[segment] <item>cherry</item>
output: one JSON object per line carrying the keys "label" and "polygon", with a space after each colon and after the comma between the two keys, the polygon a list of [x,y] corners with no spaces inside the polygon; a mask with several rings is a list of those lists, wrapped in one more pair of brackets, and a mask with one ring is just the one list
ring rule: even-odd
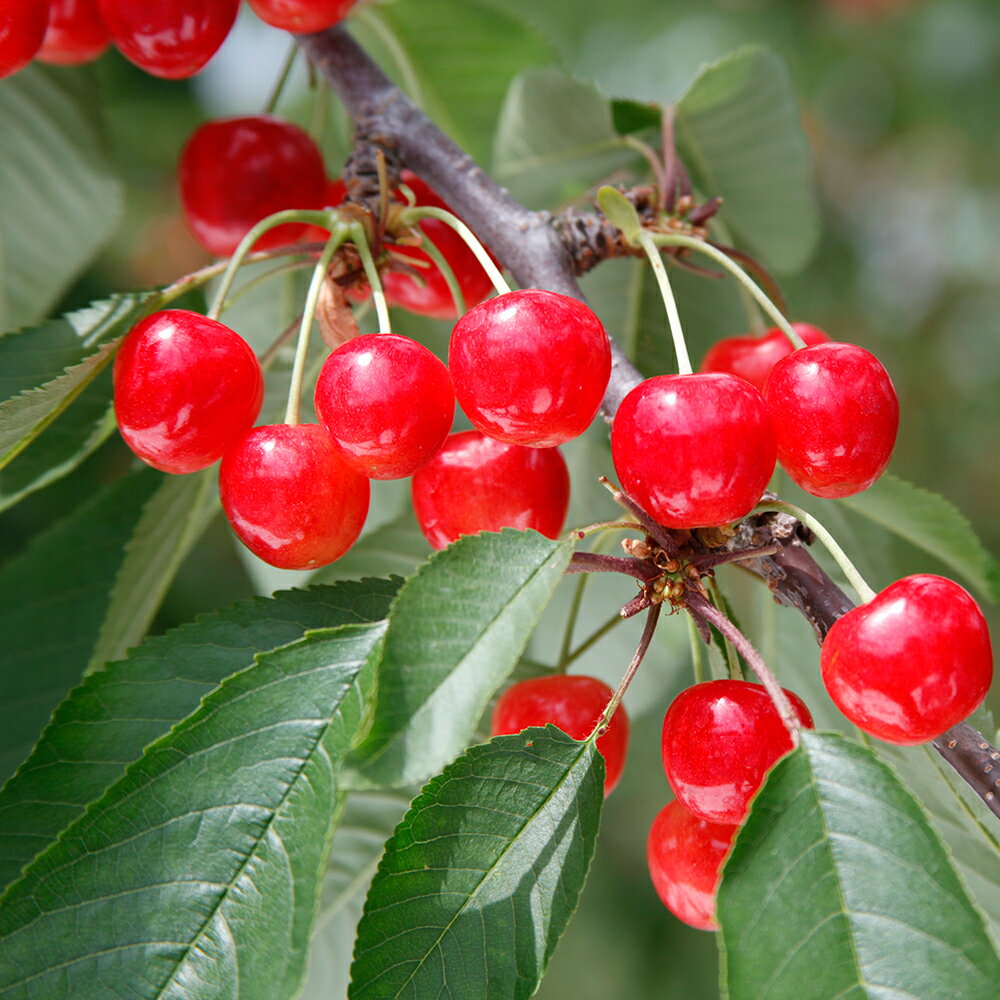
{"label": "cherry", "polygon": [[48,63],[64,65],[79,65],[96,59],[110,45],[110,34],[101,17],[98,7],[98,0],[51,0],[49,12],[49,24],[43,43],[37,54],[39,60]]}
{"label": "cherry", "polygon": [[[184,146],[179,167],[181,198],[186,218],[196,238],[207,249],[218,256],[230,255],[253,225],[274,212],[290,208],[315,209],[322,207],[327,186],[323,157],[311,136],[295,125],[264,114],[209,122],[199,127]],[[285,224],[268,231],[255,243],[255,249],[265,249],[297,241],[306,229],[305,225]]]}
{"label": "cherry", "polygon": [[724,373],[655,376],[637,385],[621,403],[611,431],[612,458],[623,489],[663,526],[681,529],[729,524],[745,516],[759,500],[775,467],[776,448],[770,420],[761,394],[742,378]]}
{"label": "cherry", "polygon": [[239,7],[238,0],[99,0],[100,13],[116,46],[125,57],[151,75],[169,79],[180,79],[192,76],[204,67],[225,40],[235,20]]}
{"label": "cherry", "polygon": [[[393,255],[414,261],[420,277],[400,271],[389,270],[381,276],[388,303],[419,314],[439,319],[455,319],[458,314],[453,297],[444,276],[425,251],[418,246],[398,245],[393,248]],[[451,268],[462,292],[467,308],[482,301],[493,288],[491,280],[464,241],[448,224],[436,219],[425,219],[417,226],[423,234],[441,253]],[[451,210],[432,188],[409,170],[402,170],[401,179],[414,193],[417,205]]]}
{"label": "cherry", "polygon": [[462,535],[510,527],[521,530],[534,529],[551,538],[557,537],[565,520],[569,497],[569,476],[563,456],[555,449],[531,449],[495,440],[474,430],[451,434],[435,457],[415,473],[412,480],[413,505],[419,525],[432,546],[441,549]]}
{"label": "cherry", "polygon": [[[739,680],[717,680],[695,685],[682,692],[673,702],[665,715],[662,732],[662,755],[667,778],[677,797],[693,815],[713,823],[738,824],[745,818],[750,800],[775,762],[794,747],[791,738],[765,689],[759,685]],[[785,691],[802,725],[812,727],[813,720],[805,704],[793,693]]]}
{"label": "cherry", "polygon": [[345,465],[325,430],[317,424],[256,426],[222,457],[219,483],[222,506],[235,533],[252,552],[273,566],[289,569],[310,569],[332,562],[347,552],[359,536],[367,515],[370,496],[369,480]]}
{"label": "cherry", "polygon": [[449,349],[449,363],[459,404],[476,428],[499,440],[532,447],[552,447],[580,435],[590,425],[600,405],[610,377],[611,357],[607,335],[599,319],[585,304],[573,298],[536,288],[502,294],[469,310],[454,326]]}
{"label": "cherry", "polygon": [[384,333],[357,336],[343,344],[326,359],[318,378],[315,391],[315,407],[321,423],[325,426],[345,463],[371,479],[394,479],[410,476],[434,456],[451,430],[454,414],[454,395],[447,367],[424,346],[406,337]]}
{"label": "cherry", "polygon": [[857,345],[833,342],[800,349],[777,361],[763,391],[774,424],[779,460],[796,484],[815,496],[831,498],[846,497],[866,489],[881,475],[890,459],[896,437],[899,415],[898,401],[891,379],[877,358]]}
{"label": "cherry", "polygon": [[137,324],[126,336],[114,362],[114,405],[120,432],[131,449],[146,463],[168,473],[189,473],[211,465],[254,424],[262,404],[264,385],[260,366],[250,346],[229,327],[195,312],[173,309],[154,313]]}
{"label": "cherry", "polygon": [[48,0],[0,0],[0,78],[12,75],[26,66],[35,56],[42,44],[49,17]]}
{"label": "cherry", "polygon": [[262,21],[274,27],[296,33],[314,32],[326,29],[346,17],[355,0],[249,0],[249,5]]}
{"label": "cherry", "polygon": [[662,901],[678,919],[697,929],[718,930],[715,918],[715,901],[722,868],[738,826],[708,822],[692,815],[676,800],[663,808],[654,820],[647,842],[647,861],[652,882]]}
{"label": "cherry", "polygon": [[894,582],[867,603],[849,611],[834,623],[823,643],[821,654],[822,676],[834,704],[860,729],[886,742],[907,745],[931,741],[968,716],[981,703],[990,686],[993,672],[991,643],[987,624],[974,598],[955,582],[935,575],[918,574]]}
{"label": "cherry", "polygon": [[[492,718],[491,735],[517,733],[526,728],[551,723],[574,739],[582,740],[588,737],[613,695],[612,689],[599,679],[581,675],[555,675],[521,681],[506,690],[497,702]],[[606,731],[597,739],[596,745],[605,760],[604,795],[608,795],[618,782],[624,766],[629,734],[629,720],[623,705],[619,704],[612,716]]]}
{"label": "cherry", "polygon": [[[777,361],[792,352],[793,346],[785,334],[775,326],[759,337],[735,337],[719,340],[707,352],[700,368],[701,372],[727,372],[741,376],[762,392],[768,375]],[[808,346],[827,342],[831,339],[819,328],[803,323],[794,323],[793,328]]]}

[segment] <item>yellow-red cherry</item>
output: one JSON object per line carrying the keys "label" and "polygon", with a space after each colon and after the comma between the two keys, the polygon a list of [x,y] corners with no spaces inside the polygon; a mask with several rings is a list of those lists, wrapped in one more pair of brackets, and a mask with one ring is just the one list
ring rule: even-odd
{"label": "yellow-red cherry", "polygon": [[899,406],[894,386],[886,370],[876,357],[858,345],[835,342],[799,349],[776,362],[764,387],[764,396],[773,421],[780,463],[799,486],[815,496],[834,498],[850,496],[871,486],[885,470],[892,453],[898,428]]}
{"label": "yellow-red cherry", "polygon": [[834,623],[821,646],[822,678],[834,703],[859,729],[889,743],[909,745],[933,740],[972,713],[984,699],[993,678],[993,660],[989,628],[977,603],[963,587],[945,577],[922,573],[898,580],[877,594],[872,600],[849,611]]}
{"label": "yellow-red cherry", "polygon": [[441,549],[463,535],[511,527],[520,530],[533,529],[551,538],[557,537],[563,526],[569,502],[569,474],[563,457],[557,449],[533,449],[498,441],[474,430],[451,434],[436,455],[413,475],[411,490],[415,514],[422,531],[432,546]]}
{"label": "yellow-red cherry", "polygon": [[330,563],[345,554],[357,540],[366,519],[370,498],[369,481],[344,463],[325,430],[317,424],[277,425],[255,427],[222,457],[219,484],[222,507],[235,533],[252,552],[273,566],[288,569],[310,569]]}
{"label": "yellow-red cherry", "polygon": [[640,383],[622,400],[611,431],[612,460],[623,489],[659,523],[670,528],[684,529],[729,524],[747,515],[760,498],[775,467],[776,447],[771,422],[761,394],[745,380],[725,372],[657,376]]}
{"label": "yellow-red cherry", "polygon": [[296,33],[314,32],[326,29],[346,17],[356,0],[248,0],[250,6],[262,21],[274,27]]}
{"label": "yellow-red cherry", "polygon": [[97,0],[51,0],[48,26],[43,43],[36,56],[42,62],[61,65],[77,65],[93,61],[110,46],[110,34],[100,14]]}
{"label": "yellow-red cherry", "polygon": [[49,0],[0,0],[0,78],[10,76],[25,67],[36,55],[43,42],[49,18]]}
{"label": "yellow-red cherry", "polygon": [[[582,740],[589,736],[613,695],[612,689],[599,679],[583,675],[555,675],[521,681],[507,689],[498,700],[492,716],[491,735],[512,734],[533,726],[542,726],[551,723],[574,739]],[[628,747],[629,721],[623,705],[619,704],[612,716],[607,728],[595,743],[605,762],[604,795],[609,795],[621,776]]]}
{"label": "yellow-red cherry", "polygon": [[694,928],[713,931],[719,929],[715,917],[715,905],[721,870],[739,826],[713,823],[697,817],[688,812],[679,801],[673,801],[663,808],[654,820],[647,841],[647,861],[651,879],[660,899],[677,918]]}
{"label": "yellow-red cherry", "polygon": [[357,471],[372,479],[395,479],[410,476],[434,456],[452,428],[455,404],[451,378],[445,365],[427,348],[406,336],[380,333],[354,337],[329,354],[318,376],[314,396],[317,415],[329,433],[344,461]]}
{"label": "yellow-red cherry", "polygon": [[538,289],[522,289],[494,297],[469,310],[454,326],[449,347],[449,363],[460,407],[479,430],[499,440],[531,447],[553,447],[579,436],[589,426],[598,411],[610,378],[611,356],[607,335],[598,317],[583,302],[567,296]]}
{"label": "yellow-red cherry", "polygon": [[[222,257],[231,254],[253,225],[272,213],[287,209],[319,209],[323,204],[328,187],[322,155],[313,139],[298,126],[269,115],[256,115],[211,121],[197,128],[182,150],[179,167],[180,194],[185,216],[196,239],[209,251]],[[259,250],[297,241],[307,229],[303,224],[285,224],[269,230],[254,245]]]}
{"label": "yellow-red cherry", "polygon": [[261,368],[251,347],[232,329],[201,314],[172,308],[149,315],[128,332],[116,357],[114,367],[114,406],[119,429],[128,446],[146,463],[168,473],[191,473],[214,463],[252,426],[260,411],[265,388]]}
{"label": "yellow-red cherry", "polygon": [[[707,352],[699,369],[703,372],[727,372],[744,378],[762,392],[767,378],[776,362],[793,351],[793,346],[781,328],[773,327],[760,336],[731,337],[719,340]],[[823,330],[805,323],[793,323],[792,326],[807,346],[828,342],[830,338]]]}
{"label": "yellow-red cherry", "polygon": [[151,75],[169,79],[180,79],[192,76],[204,67],[223,43],[232,27],[239,9],[239,0],[115,0],[99,0],[100,13],[116,46],[125,57]]}
{"label": "yellow-red cherry", "polygon": [[[661,745],[665,773],[676,796],[692,814],[713,823],[738,824],[745,818],[750,800],[775,762],[794,747],[791,738],[766,690],[760,685],[738,680],[716,680],[694,685],[681,692],[669,707],[663,722]],[[803,726],[812,727],[813,721],[808,709],[797,695],[784,691]]]}

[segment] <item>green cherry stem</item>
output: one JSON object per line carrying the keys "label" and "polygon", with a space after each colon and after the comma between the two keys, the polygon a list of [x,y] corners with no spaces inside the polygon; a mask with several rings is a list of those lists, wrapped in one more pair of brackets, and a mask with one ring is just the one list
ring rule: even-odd
{"label": "green cherry stem", "polygon": [[[743,680],[743,673],[736,650],[731,640],[728,636],[723,635],[729,679],[736,680]],[[706,588],[710,595],[712,603],[725,615],[725,603],[720,589],[714,577],[706,577]]]}
{"label": "green cherry stem", "polygon": [[368,242],[367,233],[361,223],[353,223],[349,228],[349,235],[356,248],[361,259],[363,268],[372,291],[372,298],[374,303],[379,331],[387,333],[391,332],[391,324],[388,307],[383,288]]}
{"label": "green cherry stem", "polygon": [[684,247],[699,251],[717,262],[732,274],[746,289],[782,331],[796,349],[806,347],[805,343],[781,312],[745,271],[725,253],[705,241],[681,234],[667,233],[653,233],[650,237],[655,246],[673,246]]}
{"label": "green cherry stem", "polygon": [[290,381],[289,392],[284,422],[290,425],[297,425],[300,420],[301,396],[310,337],[320,293],[332,258],[347,236],[349,226],[338,220],[333,226],[330,238],[327,242],[314,268],[303,311]]}
{"label": "green cherry stem", "polygon": [[645,252],[653,269],[667,313],[677,361],[679,375],[692,374],[693,370],[688,353],[675,300],[662,258],[652,237],[643,229],[636,234],[636,240]]}
{"label": "green cherry stem", "polygon": [[866,603],[876,596],[876,592],[870,587],[833,536],[815,517],[796,505],[785,501],[767,500],[756,505],[751,513],[775,512],[788,514],[796,518],[812,531],[822,542],[843,572],[848,581],[858,594],[862,603]]}
{"label": "green cherry stem", "polygon": [[687,621],[694,683],[699,684],[704,681],[706,669],[703,646],[692,616],[688,614]]}
{"label": "green cherry stem", "polygon": [[293,41],[282,65],[280,73],[263,110],[264,115],[273,115],[289,78],[296,59],[300,51],[298,45]]}
{"label": "green cherry stem", "polygon": [[511,289],[485,249],[468,226],[460,219],[450,212],[434,207],[414,205],[400,212],[400,222],[404,225],[412,225],[424,218],[434,218],[447,224],[460,236],[475,256],[487,274],[499,294],[508,293]]}
{"label": "green cherry stem", "polygon": [[427,239],[423,243],[421,248],[431,259],[438,268],[445,280],[453,299],[458,315],[462,316],[466,311],[466,304],[462,290],[451,266],[438,248],[431,240]]}

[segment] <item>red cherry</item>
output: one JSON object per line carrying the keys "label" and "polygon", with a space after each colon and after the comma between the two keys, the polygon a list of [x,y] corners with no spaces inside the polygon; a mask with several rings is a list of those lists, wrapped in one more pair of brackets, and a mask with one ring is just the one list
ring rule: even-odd
{"label": "red cherry", "polygon": [[317,424],[281,425],[256,426],[223,457],[219,481],[222,506],[235,533],[252,552],[275,567],[290,569],[309,569],[330,563],[346,553],[358,538],[367,516],[370,494],[368,480],[348,467],[340,458],[326,431]]}
{"label": "red cherry", "polygon": [[610,377],[611,357],[607,336],[599,319],[584,303],[566,296],[534,288],[502,294],[469,310],[454,326],[449,349],[449,363],[459,404],[476,428],[499,440],[532,447],[552,447],[578,436],[590,425],[600,405]]}
{"label": "red cherry", "polygon": [[225,40],[235,20],[239,7],[239,0],[106,0],[99,0],[101,15],[117,48],[129,60],[151,75],[169,79],[180,79],[192,76],[204,67]]}
{"label": "red cherry", "polygon": [[454,414],[454,395],[448,369],[434,354],[417,342],[403,336],[381,333],[358,336],[344,343],[327,358],[318,377],[315,392],[315,409],[346,463],[362,474],[373,479],[395,479],[410,476],[434,456],[451,430]]}
{"label": "red cherry", "polygon": [[[775,326],[759,337],[733,337],[720,340],[709,349],[699,369],[703,372],[727,372],[744,378],[762,392],[767,378],[775,363],[792,352],[793,346],[785,334]],[[829,342],[830,338],[819,328],[803,323],[791,324],[807,346]]]}
{"label": "red cherry", "polygon": [[991,642],[987,624],[975,600],[958,584],[937,575],[921,574],[903,578],[837,620],[825,638],[821,652],[822,675],[828,691],[838,708],[860,729],[886,742],[908,745],[931,741],[975,711],[991,685],[993,671]]}
{"label": "red cherry", "polygon": [[641,383],[626,396],[617,412],[611,434],[612,453],[615,469],[625,491],[662,525],[681,529],[729,524],[747,515],[760,498],[775,467],[776,448],[770,420],[761,394],[743,379],[723,372],[701,374],[656,376]]}
{"label": "red cherry", "polygon": [[440,550],[462,535],[510,527],[521,530],[533,529],[551,538],[557,537],[565,520],[569,497],[569,475],[561,454],[556,449],[531,449],[498,441],[475,431],[465,431],[451,435],[434,458],[415,473],[412,482],[412,498],[418,523],[431,545]]}
{"label": "red cherry", "polygon": [[652,882],[662,901],[678,919],[697,929],[718,930],[715,918],[715,901],[722,868],[738,826],[712,823],[691,815],[677,800],[662,809],[654,820],[647,842],[647,860]]}
{"label": "red cherry", "polygon": [[252,425],[261,410],[264,386],[260,365],[250,346],[230,328],[200,314],[183,310],[165,310],[150,315],[135,326],[125,338],[114,363],[114,403],[119,430],[131,449],[145,462],[164,472],[191,473],[215,463]]}
{"label": "red cherry", "polygon": [[[297,126],[269,116],[261,115],[213,121],[200,126],[187,142],[180,159],[179,176],[182,203],[188,223],[199,242],[211,252],[222,257],[231,254],[252,226],[268,215],[286,209],[317,209],[322,207],[327,184],[322,155],[312,138]],[[270,230],[256,242],[255,249],[265,249],[297,241],[307,227],[288,223]]]}
{"label": "red cherry", "polygon": [[274,27],[296,33],[314,32],[326,29],[346,17],[355,0],[249,0],[249,5],[262,21]]}
{"label": "red cherry", "polygon": [[[415,313],[439,319],[455,319],[458,314],[453,298],[443,274],[425,251],[419,247],[400,245],[392,249],[394,255],[416,262],[420,278],[398,271],[386,271],[381,277],[388,303]],[[466,307],[470,307],[482,301],[493,288],[491,280],[464,241],[450,226],[439,220],[427,219],[420,222],[418,228],[443,255],[450,266],[462,292]],[[424,181],[408,170],[402,170],[401,179],[415,193],[417,205],[452,210]]]}
{"label": "red cherry", "polygon": [[877,358],[856,344],[828,343],[797,350],[776,363],[763,391],[774,425],[779,460],[793,480],[806,491],[816,496],[831,498],[849,496],[868,488],[881,474],[890,460],[898,429],[899,405],[891,379]]}
{"label": "red cherry", "polygon": [[[794,748],[791,738],[765,689],[759,685],[737,680],[718,680],[695,685],[682,692],[673,702],[665,715],[662,732],[662,755],[667,778],[677,797],[692,814],[711,823],[738,824],[745,818],[749,803],[769,770],[780,757]],[[793,693],[785,691],[800,721],[811,728],[813,720],[805,704]]]}
{"label": "red cherry", "polygon": [[98,9],[98,0],[51,0],[48,27],[43,43],[36,57],[43,62],[62,65],[79,65],[96,59],[110,45],[110,35]]}
{"label": "red cherry", "polygon": [[42,44],[49,17],[48,0],[0,0],[0,78],[8,77],[25,67],[35,56]]}
{"label": "red cherry", "polygon": [[[613,695],[612,689],[596,678],[579,675],[555,675],[522,681],[507,689],[497,702],[492,718],[491,735],[512,734],[532,726],[542,726],[551,723],[574,739],[582,740],[588,737]],[[607,728],[595,744],[605,760],[604,795],[608,795],[616,785],[623,770],[629,735],[629,721],[623,705],[618,705]]]}

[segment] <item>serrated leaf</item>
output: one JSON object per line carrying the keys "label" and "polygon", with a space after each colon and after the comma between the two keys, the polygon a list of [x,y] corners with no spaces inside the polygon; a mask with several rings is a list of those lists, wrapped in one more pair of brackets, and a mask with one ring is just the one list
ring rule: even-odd
{"label": "serrated leaf", "polygon": [[745,246],[776,270],[788,273],[804,265],[814,250],[820,232],[809,148],[800,123],[800,114],[786,68],[776,55],[759,47],[747,47],[704,69],[677,103],[675,124],[681,155],[703,195],[723,197],[721,217]]}
{"label": "serrated leaf", "polygon": [[213,1000],[222,996],[267,1000],[293,993],[303,970],[332,816],[337,803],[336,771],[363,722],[384,622],[319,631],[281,649],[260,655],[254,665],[226,679],[188,719],[160,739],[3,894],[0,922],[0,996],[106,999]]}
{"label": "serrated leaf", "polygon": [[145,504],[161,482],[163,475],[144,468],[109,485],[84,502],[67,518],[33,538],[26,548],[0,568],[0,592],[6,596],[0,607],[0,632],[5,646],[0,668],[0,779],[6,779],[31,748],[59,700],[80,680],[94,648],[103,615],[108,607],[115,576],[123,560],[125,547]]}
{"label": "serrated leaf", "polygon": [[572,554],[570,543],[550,540],[535,532],[505,531],[467,536],[432,557],[405,583],[393,604],[379,679],[379,692],[371,734],[355,756],[359,787],[397,787],[425,780],[466,747],[490,698],[513,670],[538,619],[559,582]]}
{"label": "serrated leaf", "polygon": [[992,601],[1000,601],[1000,566],[975,534],[969,522],[951,502],[939,495],[913,485],[890,474],[884,474],[874,485],[865,491],[840,501],[851,510],[878,524],[938,559]]}
{"label": "serrated leaf", "polygon": [[202,616],[197,621],[146,641],[124,660],[90,676],[61,703],[30,756],[0,791],[0,885],[5,885],[93,800],[97,799],[150,744],[191,713],[225,677],[248,666],[256,654],[299,639],[307,630],[380,620],[385,616],[400,581],[368,580],[282,593]]}
{"label": "serrated leaf", "polygon": [[592,742],[578,743],[551,726],[497,739],[473,748],[433,779],[413,803],[389,844],[371,887],[359,929],[349,997],[354,1000],[440,997],[455,1000],[519,1000],[533,995],[557,942],[576,906],[593,855],[603,800],[603,763]]}
{"label": "serrated leaf", "polygon": [[105,152],[100,114],[101,102],[95,74],[88,68],[47,67],[36,62],[0,83],[0,330],[35,322],[43,317],[111,234],[117,224],[121,201],[120,183],[111,173]]}
{"label": "serrated leaf", "polygon": [[888,996],[981,1000],[995,992],[1000,963],[979,911],[971,903],[940,841],[917,804],[888,767],[867,750],[836,734],[803,732],[800,747],[777,764],[755,801],[725,867],[718,903],[725,981],[730,1000],[829,1000],[833,997],[882,999]]}

